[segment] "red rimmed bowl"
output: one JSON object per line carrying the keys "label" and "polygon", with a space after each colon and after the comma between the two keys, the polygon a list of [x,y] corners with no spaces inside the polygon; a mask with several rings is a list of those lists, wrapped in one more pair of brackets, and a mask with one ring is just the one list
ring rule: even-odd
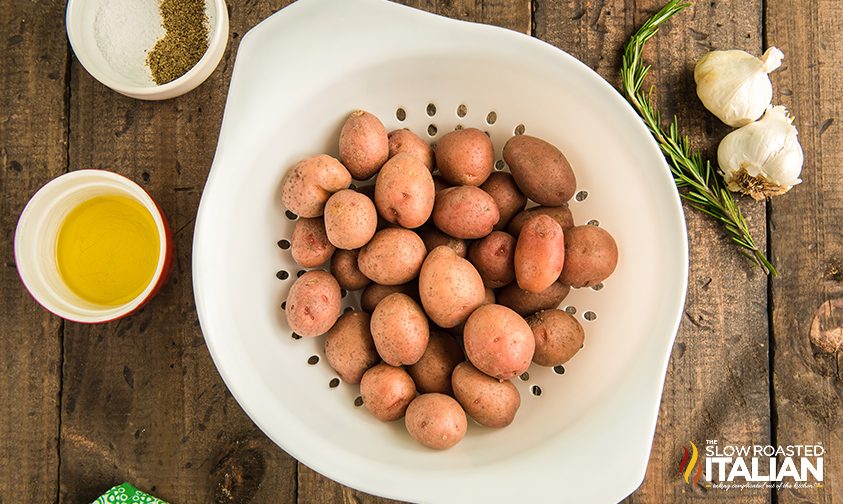
{"label": "red rimmed bowl", "polygon": [[[38,303],[51,312],[67,320],[84,323],[100,323],[119,319],[138,310],[156,295],[165,282],[171,269],[174,250],[172,235],[166,218],[160,208],[146,191],[128,178],[108,171],[88,169],[70,172],[54,179],[41,188],[26,205],[19,219],[15,235],[15,256],[18,272],[25,286]],[[75,294],[62,280],[56,261],[56,241],[61,224],[69,212],[81,203],[94,197],[110,195],[129,197],[142,205],[151,215],[156,225],[159,238],[159,254],[155,271],[150,281],[140,294],[127,303],[116,306],[103,306],[92,303]]]}

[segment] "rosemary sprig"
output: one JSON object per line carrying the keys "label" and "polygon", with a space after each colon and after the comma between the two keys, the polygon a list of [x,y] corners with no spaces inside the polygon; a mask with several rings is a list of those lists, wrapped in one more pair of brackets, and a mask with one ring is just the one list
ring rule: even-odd
{"label": "rosemary sprig", "polygon": [[688,137],[680,134],[677,120],[675,116],[667,131],[663,130],[660,113],[652,101],[653,86],[646,93],[641,90],[644,81],[651,67],[642,61],[642,53],[644,46],[658,31],[661,25],[691,4],[683,0],[671,0],[657,13],[642,25],[626,44],[622,60],[621,75],[623,90],[628,100],[638,112],[656,140],[667,159],[676,185],[680,190],[680,195],[693,207],[719,221],[724,227],[730,238],[740,249],[741,253],[753,261],[767,273],[774,277],[778,275],[775,268],[755,243],[738,205],[709,161],[703,159],[699,151],[692,149]]}

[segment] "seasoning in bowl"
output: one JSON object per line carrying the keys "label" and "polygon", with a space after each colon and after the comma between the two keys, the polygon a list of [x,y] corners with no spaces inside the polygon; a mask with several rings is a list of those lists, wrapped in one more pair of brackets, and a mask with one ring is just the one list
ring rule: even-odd
{"label": "seasoning in bowl", "polygon": [[165,35],[159,39],[152,50],[148,55],[146,62],[152,74],[153,81],[160,85],[170,82],[185,74],[200,60],[207,50],[209,37],[208,20],[205,10],[205,0],[161,0],[160,9]]}
{"label": "seasoning in bowl", "polygon": [[133,81],[139,83],[162,85],[177,79],[196,65],[209,48],[209,20],[206,11],[206,0],[103,0],[98,8],[95,20],[95,34],[98,47],[108,63],[116,70]]}

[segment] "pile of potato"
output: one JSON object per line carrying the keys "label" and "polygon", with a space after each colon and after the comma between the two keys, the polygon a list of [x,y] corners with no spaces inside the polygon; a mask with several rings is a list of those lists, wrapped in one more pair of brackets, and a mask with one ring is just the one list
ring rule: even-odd
{"label": "pile of potato", "polygon": [[[291,238],[291,255],[300,266],[313,269],[330,261],[330,272],[316,269],[302,274],[290,289],[285,308],[290,329],[304,337],[325,335],[325,359],[345,383],[359,384],[364,406],[378,419],[390,422],[404,417],[409,435],[427,447],[444,450],[460,442],[467,429],[466,413],[483,426],[504,427],[512,422],[520,405],[519,392],[509,380],[525,372],[531,363],[552,367],[566,362],[583,346],[584,329],[572,315],[557,309],[572,287],[594,286],[608,277],[616,268],[618,252],[614,239],[604,230],[592,225],[576,226],[566,202],[576,193],[576,178],[566,158],[556,147],[540,139],[524,135],[513,136],[505,145],[502,155],[512,174],[493,170],[494,150],[490,137],[478,129],[459,129],[442,136],[434,151],[426,141],[405,128],[388,133],[379,119],[366,111],[355,111],[346,120],[339,139],[339,160],[324,154],[304,159],[290,169],[282,182],[282,203],[299,217]],[[341,289],[362,290],[361,310],[341,314]],[[352,180],[366,180],[377,175],[374,186],[351,189]],[[529,198],[540,206],[525,210]]]}

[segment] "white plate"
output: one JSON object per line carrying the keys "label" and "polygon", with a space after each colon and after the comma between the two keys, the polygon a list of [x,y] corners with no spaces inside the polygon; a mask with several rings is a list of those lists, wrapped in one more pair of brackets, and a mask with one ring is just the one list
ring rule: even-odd
{"label": "white plate", "polygon": [[[663,157],[633,110],[611,86],[575,58],[533,38],[507,30],[450,20],[380,0],[301,0],[271,17],[245,35],[240,45],[217,150],[197,217],[193,268],[197,308],[208,346],[225,383],[254,422],[284,450],[324,475],[365,492],[417,502],[615,502],[632,492],[644,479],[667,363],[680,318],[687,284],[687,238],[680,201]],[[492,431],[472,424],[464,441],[446,452],[429,451],[410,440],[400,421],[385,425],[354,404],[357,386],[328,387],[334,374],[321,357],[318,365],[307,364],[309,356],[322,356],[322,339],[292,339],[280,307],[296,274],[289,252],[275,245],[293,229],[279,200],[279,184],[286,169],[301,158],[322,152],[336,154],[339,130],[346,115],[358,107],[376,113],[390,130],[403,125],[425,136],[431,123],[438,131],[431,141],[460,124],[488,129],[498,151],[517,125],[557,145],[566,153],[588,198],[571,203],[578,224],[595,219],[615,236],[621,253],[618,269],[601,290],[574,290],[563,305],[575,306],[579,317],[591,310],[598,319],[581,319],[586,331],[585,348],[567,365],[564,376],[533,365],[528,381],[515,380],[522,394],[522,407],[511,427]],[[498,116],[493,126],[484,123],[490,110]],[[274,274],[285,269],[291,277],[280,281]],[[457,117],[458,105],[467,105],[467,116]],[[407,112],[404,122],[395,118],[398,107]],[[540,397],[530,394],[535,384],[543,389]],[[431,118],[426,111],[431,102],[437,110]]]}

